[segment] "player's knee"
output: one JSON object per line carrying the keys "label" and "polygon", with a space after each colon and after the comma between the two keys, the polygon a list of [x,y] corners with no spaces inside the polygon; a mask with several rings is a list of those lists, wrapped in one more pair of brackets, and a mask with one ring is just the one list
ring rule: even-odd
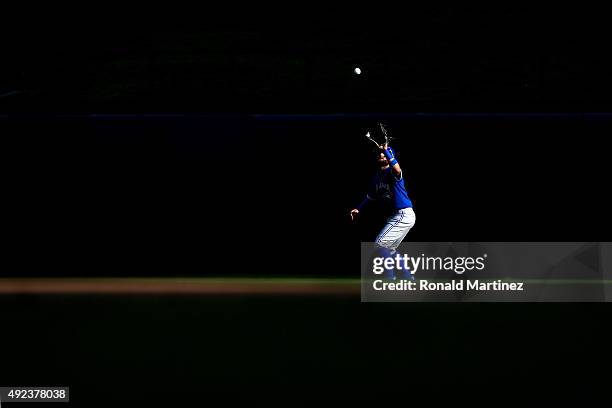
{"label": "player's knee", "polygon": [[391,249],[391,248],[393,245],[394,241],[389,239],[387,239],[384,237],[379,236],[378,238],[377,236],[375,243],[378,247],[382,248]]}

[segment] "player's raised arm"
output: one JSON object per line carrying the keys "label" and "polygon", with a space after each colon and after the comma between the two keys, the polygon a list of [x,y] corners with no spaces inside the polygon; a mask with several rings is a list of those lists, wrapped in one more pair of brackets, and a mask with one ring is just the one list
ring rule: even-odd
{"label": "player's raised arm", "polygon": [[401,169],[399,164],[396,158],[395,158],[393,149],[391,148],[386,144],[380,147],[383,154],[388,161],[390,166],[391,166],[393,172],[396,176],[400,176],[401,174]]}

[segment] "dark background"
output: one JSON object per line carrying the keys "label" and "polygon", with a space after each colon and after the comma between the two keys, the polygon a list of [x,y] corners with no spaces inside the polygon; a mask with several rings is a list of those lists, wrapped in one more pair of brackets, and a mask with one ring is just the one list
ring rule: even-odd
{"label": "dark background", "polygon": [[[611,130],[612,117],[606,115],[446,114],[407,114],[403,115],[231,115],[10,117],[1,120],[6,171],[5,200],[11,237],[9,256],[20,260],[2,272],[9,275],[134,276],[275,275],[357,276],[359,241],[372,241],[384,221],[373,207],[356,223],[349,222],[348,211],[362,200],[375,167],[371,146],[362,135],[381,118],[389,124],[418,220],[408,239],[419,241],[605,241],[609,224],[604,196],[606,181],[606,151],[600,140]],[[238,261],[235,267],[225,265],[229,259]]]}
{"label": "dark background", "polygon": [[[3,173],[3,276],[356,276],[359,241],[372,239],[382,221],[372,213],[356,226],[348,222],[346,212],[360,201],[372,169],[363,132],[381,118],[390,125],[418,219],[409,239],[427,241],[608,241],[606,139],[611,127],[612,84],[607,13],[583,8],[409,6],[406,11],[378,4],[335,6],[308,3],[269,7],[262,4],[213,6],[190,10],[177,4],[137,8],[96,2],[87,8],[51,6],[4,12],[2,62],[0,66],[0,150]],[[342,401],[379,400],[473,402],[487,398],[490,404],[517,398],[519,403],[575,398],[583,402],[604,395],[607,378],[610,309],[607,304],[415,304],[361,304],[353,297],[16,296],[0,297],[2,385],[72,385],[73,405],[90,406],[129,401],[139,404],[174,398],[210,403],[213,398],[285,402],[334,399]],[[220,260],[229,255],[244,266],[225,269]],[[365,71],[359,78],[351,73],[356,64]]]}
{"label": "dark background", "polygon": [[[7,9],[0,84],[0,106],[5,112],[118,113],[152,112],[299,113],[450,111],[609,111],[612,93],[611,62],[608,54],[609,18],[602,10],[582,8],[505,5],[478,7],[410,4],[405,10],[396,6],[343,4],[264,5],[207,5],[201,9],[166,5],[139,7],[104,2],[82,9],[40,6],[35,13]],[[358,78],[352,75],[352,68],[359,64],[365,73]]]}

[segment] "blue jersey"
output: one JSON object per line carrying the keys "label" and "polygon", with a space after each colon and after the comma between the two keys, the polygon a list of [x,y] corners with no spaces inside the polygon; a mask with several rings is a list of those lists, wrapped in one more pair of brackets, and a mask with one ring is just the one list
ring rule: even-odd
{"label": "blue jersey", "polygon": [[407,193],[402,174],[396,176],[391,167],[387,167],[386,169],[377,171],[368,190],[368,198],[372,200],[380,202],[384,206],[392,210],[397,210],[412,207],[412,203]]}

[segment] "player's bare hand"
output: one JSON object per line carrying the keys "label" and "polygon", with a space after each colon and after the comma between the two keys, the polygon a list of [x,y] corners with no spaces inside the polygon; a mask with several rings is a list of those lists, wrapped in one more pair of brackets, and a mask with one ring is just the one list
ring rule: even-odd
{"label": "player's bare hand", "polygon": [[357,217],[359,213],[359,210],[357,209],[352,209],[350,212],[350,216],[352,221],[354,221]]}

